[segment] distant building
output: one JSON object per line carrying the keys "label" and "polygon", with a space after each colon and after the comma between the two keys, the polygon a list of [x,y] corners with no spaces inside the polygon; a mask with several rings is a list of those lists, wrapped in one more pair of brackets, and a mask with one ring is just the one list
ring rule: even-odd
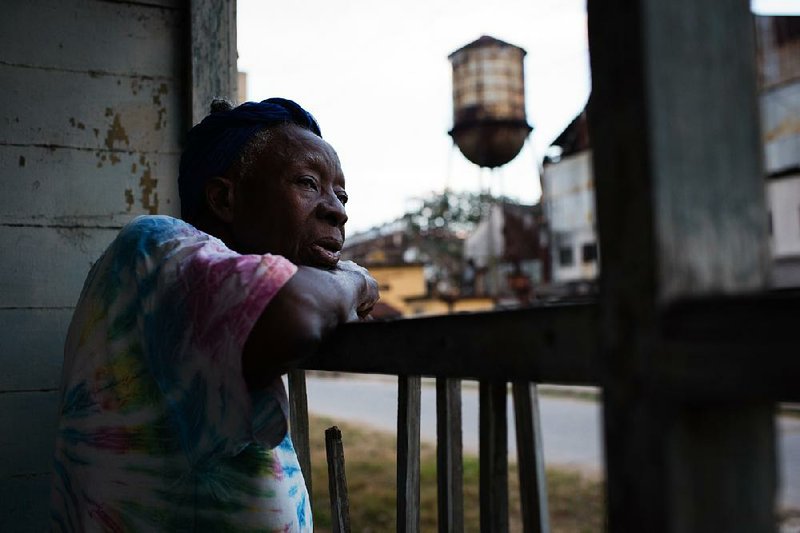
{"label": "distant building", "polygon": [[[758,56],[758,83],[764,152],[766,199],[769,215],[770,241],[773,260],[773,285],[778,288],[800,286],[800,17],[784,16],[780,17],[758,16],[755,20]],[[599,249],[597,243],[594,188],[587,117],[585,108],[552,143],[553,148],[543,162],[542,183],[542,202],[551,232],[552,281],[570,292],[592,291],[599,272]]]}
{"label": "distant building", "polygon": [[773,282],[776,287],[800,287],[800,17],[758,17],[756,19],[759,74],[759,92],[766,177],[766,195],[769,212],[770,242],[774,260],[773,273]]}
{"label": "distant building", "polygon": [[599,274],[594,189],[587,118],[584,109],[554,141],[551,155],[544,159],[542,177],[542,203],[550,230],[550,254],[553,285],[561,288],[568,293],[587,293],[595,290],[596,279]]}
{"label": "distant building", "polygon": [[[444,281],[438,274],[442,271],[451,271],[455,268],[452,264],[442,265],[437,262],[451,262],[442,256],[432,257],[422,251],[417,240],[408,232],[405,221],[395,221],[348,238],[342,255],[346,259],[353,260],[366,267],[379,284],[381,298],[373,313],[374,317],[380,319],[451,313],[455,312],[489,310],[494,307],[494,300],[489,296],[462,293],[457,284]],[[442,235],[436,235],[440,239],[447,239]],[[456,266],[460,269],[460,257]],[[455,235],[449,238],[459,240]]]}
{"label": "distant building", "polygon": [[508,202],[498,202],[493,205],[486,217],[465,240],[464,247],[465,275],[472,275],[471,279],[462,279],[462,289],[478,295],[490,295],[501,304],[525,303],[534,298],[550,280],[549,241],[548,231],[541,205],[524,205]]}
{"label": "distant building", "polygon": [[382,304],[388,307],[377,309],[377,317],[410,316],[484,310],[527,303],[540,294],[540,290],[549,280],[549,252],[547,228],[541,206],[497,201],[479,224],[465,237],[444,227],[415,232],[410,230],[407,220],[398,220],[349,237],[343,251],[343,258],[356,261],[366,267],[379,283]]}

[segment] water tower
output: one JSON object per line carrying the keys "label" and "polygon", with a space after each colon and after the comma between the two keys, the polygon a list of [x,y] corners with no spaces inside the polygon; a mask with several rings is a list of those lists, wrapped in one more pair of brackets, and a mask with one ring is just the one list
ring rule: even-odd
{"label": "water tower", "polygon": [[526,50],[489,36],[483,36],[452,53],[449,57],[453,70],[453,92],[454,124],[449,133],[464,156],[479,167],[496,168],[509,162],[519,153],[532,129],[526,120],[524,93],[523,61]]}

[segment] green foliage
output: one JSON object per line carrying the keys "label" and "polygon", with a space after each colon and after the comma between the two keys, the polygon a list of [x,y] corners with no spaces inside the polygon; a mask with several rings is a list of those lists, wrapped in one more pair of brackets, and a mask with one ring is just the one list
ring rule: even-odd
{"label": "green foliage", "polygon": [[437,286],[444,281],[444,287],[458,287],[461,273],[464,241],[488,213],[493,202],[505,201],[505,198],[497,198],[485,193],[455,192],[447,190],[441,193],[433,193],[427,197],[420,199],[418,207],[407,212],[402,218],[405,223],[410,242],[419,252],[418,260],[433,267],[431,281]]}
{"label": "green foliage", "polygon": [[446,190],[441,193],[433,193],[427,197],[421,199],[418,207],[406,213],[403,217],[407,224],[408,230],[413,235],[427,236],[446,233],[463,238],[470,233],[487,213],[491,203],[504,200],[503,198],[496,198],[486,193],[456,192]]}

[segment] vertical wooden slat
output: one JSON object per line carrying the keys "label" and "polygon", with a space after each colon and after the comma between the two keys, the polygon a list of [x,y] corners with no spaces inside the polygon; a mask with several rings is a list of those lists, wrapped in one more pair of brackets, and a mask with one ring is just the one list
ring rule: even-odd
{"label": "vertical wooden slat", "polygon": [[463,531],[463,461],[462,456],[461,381],[454,379],[438,378],[436,382],[437,422],[437,470],[438,492],[438,528],[440,533],[457,533]]}
{"label": "vertical wooden slat", "polygon": [[602,351],[605,355],[604,402],[609,525],[612,531],[690,532],[695,530],[774,532],[775,471],[773,414],[769,403],[738,404],[729,397],[713,401],[683,397],[663,386],[658,376],[674,363],[661,341],[660,317],[665,308],[680,298],[764,289],[768,276],[768,245],[757,110],[752,17],[748,0],[589,0],[588,15],[593,91],[589,108],[601,254]]}
{"label": "vertical wooden slat", "polygon": [[480,482],[480,528],[482,533],[502,533],[508,531],[508,496],[507,421],[506,404],[507,390],[506,383],[482,381],[480,385],[479,426],[480,438],[479,442]]}
{"label": "vertical wooden slat", "polygon": [[523,529],[524,533],[550,533],[547,491],[537,387],[527,382],[513,382],[513,391],[515,420]]}
{"label": "vertical wooden slat", "polygon": [[420,501],[420,420],[421,398],[421,380],[419,376],[398,376],[397,457],[397,533],[415,533],[419,531],[420,525],[419,505]]}
{"label": "vertical wooden slat", "polygon": [[333,533],[349,533],[350,529],[349,506],[345,469],[345,464],[341,431],[338,427],[334,426],[325,430],[325,440],[329,482],[329,493],[331,509],[332,529]]}
{"label": "vertical wooden slat", "polygon": [[189,64],[190,78],[190,115],[193,125],[202,120],[209,112],[209,104],[214,97],[224,97],[234,102],[237,92],[236,0],[190,0],[190,60]]}
{"label": "vertical wooden slat", "polygon": [[294,445],[308,492],[312,494],[312,479],[310,449],[309,422],[308,415],[305,371],[296,369],[288,372],[289,396],[290,424],[292,441]]}

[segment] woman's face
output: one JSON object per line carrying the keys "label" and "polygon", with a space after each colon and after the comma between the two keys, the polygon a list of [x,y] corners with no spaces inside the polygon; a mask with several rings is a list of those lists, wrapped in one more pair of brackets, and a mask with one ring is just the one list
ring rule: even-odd
{"label": "woman's face", "polygon": [[235,214],[232,228],[239,252],[246,253],[270,253],[284,256],[296,264],[332,269],[337,265],[345,236],[344,228],[347,218],[344,205],[347,200],[344,177],[337,154],[329,144],[309,131],[295,126],[288,126],[273,131],[265,149],[255,162],[250,173],[237,185],[234,206]]}

